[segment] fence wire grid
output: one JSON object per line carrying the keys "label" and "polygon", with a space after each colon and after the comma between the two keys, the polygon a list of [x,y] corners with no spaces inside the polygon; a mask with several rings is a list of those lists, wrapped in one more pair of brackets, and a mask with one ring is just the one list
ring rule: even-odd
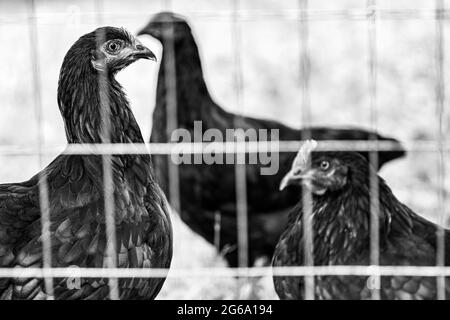
{"label": "fence wire grid", "polygon": [[[127,277],[209,278],[237,277],[241,280],[238,290],[253,278],[279,276],[305,276],[305,298],[315,299],[314,276],[335,275],[353,275],[370,276],[377,284],[371,292],[373,299],[380,299],[379,285],[381,275],[435,276],[437,280],[438,299],[445,299],[445,277],[450,275],[450,267],[444,267],[445,244],[443,227],[438,229],[436,266],[431,267],[409,266],[380,266],[378,211],[379,207],[377,174],[370,176],[371,204],[371,253],[369,266],[313,266],[313,233],[310,216],[312,209],[310,203],[311,194],[304,189],[302,197],[304,201],[305,265],[296,267],[247,267],[248,229],[246,171],[246,165],[235,164],[239,268],[214,267],[157,269],[129,269],[117,268],[115,241],[115,226],[111,154],[195,154],[207,152],[244,154],[258,152],[297,152],[303,141],[310,138],[307,131],[300,141],[271,141],[249,142],[244,141],[208,143],[208,151],[205,143],[195,142],[190,143],[98,144],[86,145],[70,144],[63,149],[62,154],[80,155],[97,154],[103,157],[104,179],[104,199],[107,234],[107,261],[105,269],[79,268],[52,268],[48,182],[45,176],[40,176],[40,203],[41,207],[43,264],[42,268],[0,268],[0,278],[19,277],[35,277],[45,279],[46,291],[52,295],[54,277],[109,277],[110,299],[119,299],[118,279]],[[239,115],[245,114],[242,50],[242,31],[248,21],[263,20],[295,20],[298,24],[298,86],[299,100],[292,105],[301,110],[301,127],[312,127],[310,89],[311,67],[309,23],[325,21],[365,21],[367,36],[366,48],[368,55],[367,63],[368,101],[366,112],[371,130],[378,132],[379,126],[378,93],[378,68],[377,45],[380,41],[377,32],[378,26],[386,21],[407,20],[429,20],[435,22],[434,48],[435,52],[435,120],[436,140],[417,139],[402,142],[403,149],[409,152],[424,152],[436,155],[436,167],[438,180],[437,209],[440,214],[436,221],[444,227],[446,221],[445,162],[450,149],[450,141],[446,136],[445,108],[446,104],[444,63],[445,59],[445,42],[444,25],[450,18],[450,11],[445,8],[443,0],[435,0],[435,9],[391,9],[377,8],[377,0],[367,0],[366,8],[311,10],[307,0],[298,0],[298,9],[284,10],[242,9],[240,0],[231,0],[229,9],[216,12],[207,10],[182,12],[193,19],[230,21],[233,62],[232,71],[235,113]],[[0,156],[17,156],[38,155],[40,169],[45,166],[45,156],[61,152],[62,144],[48,145],[44,140],[41,69],[38,47],[39,43],[38,25],[63,24],[67,14],[36,12],[36,5],[40,0],[26,1],[26,12],[14,14],[0,14],[0,26],[26,23],[28,27],[32,79],[37,127],[37,144],[0,144]],[[371,141],[322,141],[318,147],[320,151],[351,150],[369,150],[371,164],[378,168],[378,151],[398,150],[398,144],[386,141],[376,141]],[[169,133],[177,128],[177,111],[174,51],[173,43],[169,43],[167,47],[169,57],[161,67],[171,76],[166,77],[167,126]],[[102,0],[96,0],[92,11],[76,12],[78,18],[82,17],[84,22],[102,25],[106,16],[126,20],[139,18],[143,25],[152,14],[139,11],[109,12]],[[180,185],[178,167],[172,163],[169,156],[170,206],[176,211],[180,211]],[[108,93],[99,96],[106,125],[102,134],[107,142],[110,135]],[[173,10],[174,6],[171,0],[161,2],[161,11]],[[215,232],[220,232],[220,217],[217,217],[219,228]],[[239,291],[236,296],[246,298]],[[103,35],[99,35],[98,41],[102,42]],[[98,82],[106,81],[99,76]]]}

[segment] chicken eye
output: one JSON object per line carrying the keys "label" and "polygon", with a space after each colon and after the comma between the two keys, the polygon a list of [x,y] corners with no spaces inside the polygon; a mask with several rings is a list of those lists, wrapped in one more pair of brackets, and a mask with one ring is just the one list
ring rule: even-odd
{"label": "chicken eye", "polygon": [[122,43],[120,41],[114,40],[116,41],[111,41],[107,44],[106,49],[108,52],[113,54],[120,50],[122,46]]}
{"label": "chicken eye", "polygon": [[320,169],[324,171],[328,170],[330,166],[330,165],[329,161],[323,160],[320,164]]}

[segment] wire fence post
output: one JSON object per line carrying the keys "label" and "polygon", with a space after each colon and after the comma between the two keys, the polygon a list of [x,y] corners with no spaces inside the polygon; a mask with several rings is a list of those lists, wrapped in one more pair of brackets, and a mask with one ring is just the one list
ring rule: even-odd
{"label": "wire fence post", "polygon": [[[164,54],[163,65],[160,67],[165,69],[164,70],[166,76],[164,80],[167,89],[165,94],[166,104],[166,128],[167,142],[170,139],[172,132],[178,128],[178,118],[177,114],[178,110],[177,97],[177,76],[174,40],[174,26],[172,22],[167,21],[167,27],[163,27],[163,47],[165,51]],[[179,167],[173,163],[170,156],[167,156],[168,184],[170,202],[173,209],[180,214],[182,209],[180,199]],[[170,11],[172,6],[172,0],[164,0],[164,5],[165,9]]]}
{"label": "wire fence post", "polygon": [[369,138],[370,142],[374,143],[374,148],[369,151],[369,163],[371,168],[369,168],[370,192],[370,264],[373,274],[369,277],[367,285],[370,291],[370,295],[373,300],[380,300],[380,291],[381,279],[378,271],[379,265],[379,244],[379,223],[380,215],[379,184],[377,172],[373,168],[378,168],[379,159],[378,158],[378,140],[376,134],[378,130],[377,97],[377,7],[376,0],[367,0],[367,35],[368,67],[369,113],[369,119],[371,131]]}
{"label": "wire fence post", "polygon": [[[238,266],[242,268],[247,267],[249,263],[248,250],[249,250],[248,235],[249,231],[248,226],[247,189],[245,158],[246,160],[246,154],[245,147],[237,147],[235,150],[235,182],[236,204],[237,226],[238,262]],[[231,32],[233,52],[233,81],[237,114],[241,114],[244,108],[243,103],[243,91],[242,56],[241,25],[239,7],[239,0],[233,0],[232,5],[232,28]],[[245,142],[245,135],[243,130],[236,130],[235,139],[236,142]],[[248,278],[244,279],[239,279],[239,291],[238,296],[241,295],[242,286],[247,282]],[[234,118],[235,128],[237,128],[236,117]]]}
{"label": "wire fence post", "polygon": [[[309,129],[311,126],[311,105],[309,89],[310,77],[309,31],[308,12],[308,0],[298,0],[299,11],[297,19],[299,32],[299,75],[301,100],[301,121],[303,129],[302,134],[300,138],[304,141],[311,138],[311,133]],[[306,188],[302,188],[302,207],[303,213],[302,218],[304,241],[303,245],[304,253],[303,257],[305,266],[314,266],[314,238],[312,218],[313,209],[312,204],[312,195],[310,190]],[[314,276],[304,276],[305,288],[305,300],[315,300],[315,280]]]}
{"label": "wire fence post", "polygon": [[[104,202],[104,207],[106,235],[106,255],[104,258],[104,265],[108,268],[117,268],[116,230],[115,211],[114,181],[112,163],[113,154],[103,154],[102,159]],[[101,139],[100,143],[111,143],[111,114],[110,95],[106,70],[102,72],[98,72],[98,82],[100,106],[100,117],[102,122],[101,133]],[[118,279],[114,277],[108,277],[109,295],[111,300],[118,300],[120,296]],[[97,17],[99,26],[103,24],[103,20],[104,4],[103,0],[96,0]],[[102,29],[96,35],[97,46],[102,45],[106,39]]]}
{"label": "wire fence post", "polygon": [[[438,224],[436,232],[437,241],[436,250],[436,266],[445,266],[445,196],[445,154],[443,144],[445,135],[444,130],[445,94],[444,52],[444,23],[443,18],[444,4],[444,0],[436,0],[436,7],[435,28],[436,30],[435,45],[436,83],[435,82],[436,112],[438,149],[437,156],[437,176],[438,180],[437,187],[438,209],[439,215],[438,220]],[[441,275],[436,278],[437,283],[437,299],[442,300],[446,299],[446,281],[444,276]]]}
{"label": "wire fence post", "polygon": [[[28,22],[30,42],[30,50],[32,68],[34,99],[36,113],[38,126],[37,132],[38,146],[38,159],[40,168],[44,165],[42,148],[44,143],[43,120],[43,114],[41,90],[40,70],[37,23],[36,18],[36,4],[34,0],[28,1]],[[47,177],[45,172],[39,173],[39,200],[41,215],[42,248],[43,254],[42,268],[47,269],[52,267],[52,256],[51,247],[50,224],[51,226],[49,195]],[[46,298],[50,300],[54,299],[53,294],[53,278],[45,272],[44,282],[45,290],[47,294]]]}

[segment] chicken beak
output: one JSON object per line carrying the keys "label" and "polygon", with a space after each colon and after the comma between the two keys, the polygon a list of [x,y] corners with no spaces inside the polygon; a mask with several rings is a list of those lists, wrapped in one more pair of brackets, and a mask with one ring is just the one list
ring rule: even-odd
{"label": "chicken beak", "polygon": [[281,182],[279,187],[279,191],[281,191],[285,189],[289,184],[290,178],[289,174],[285,176],[284,176]]}
{"label": "chicken beak", "polygon": [[154,61],[157,61],[157,59],[154,53],[149,49],[143,45],[142,44],[142,43],[137,40],[136,41],[135,48],[132,54],[134,58],[139,59],[146,59]]}
{"label": "chicken beak", "polygon": [[302,180],[306,177],[306,175],[302,173],[298,174],[294,174],[294,170],[291,170],[284,176],[280,184],[279,189],[280,191],[284,190],[287,186],[295,184],[299,184],[297,183]]}

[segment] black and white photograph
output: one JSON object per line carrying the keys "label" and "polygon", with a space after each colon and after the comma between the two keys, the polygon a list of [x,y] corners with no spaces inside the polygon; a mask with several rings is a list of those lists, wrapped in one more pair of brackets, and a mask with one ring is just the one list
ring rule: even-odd
{"label": "black and white photograph", "polygon": [[232,316],[275,317],[283,307],[281,300],[450,300],[450,0],[193,0],[0,0],[0,300],[158,300],[175,302],[164,310],[180,319],[227,318]]}

